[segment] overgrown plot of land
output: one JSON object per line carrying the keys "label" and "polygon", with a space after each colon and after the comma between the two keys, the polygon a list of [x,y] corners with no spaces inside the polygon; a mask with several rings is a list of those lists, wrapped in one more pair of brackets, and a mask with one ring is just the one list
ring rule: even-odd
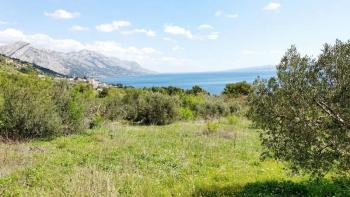
{"label": "overgrown plot of land", "polygon": [[[208,125],[204,122],[181,122],[166,126],[131,126],[118,123],[110,123],[99,129],[91,130],[82,134],[48,140],[14,144],[1,144],[0,159],[1,170],[0,187],[0,196],[10,196],[14,195],[25,196],[208,196],[237,195],[267,193],[279,195],[284,193],[296,195],[305,194],[308,188],[303,184],[297,183],[306,179],[301,177],[288,177],[283,169],[283,165],[273,160],[261,162],[259,158],[260,148],[258,134],[254,129],[250,129],[250,123],[242,117],[235,121],[221,120],[216,129],[208,133]],[[294,182],[282,182],[287,180],[293,180]],[[247,182],[253,184],[246,186]]]}

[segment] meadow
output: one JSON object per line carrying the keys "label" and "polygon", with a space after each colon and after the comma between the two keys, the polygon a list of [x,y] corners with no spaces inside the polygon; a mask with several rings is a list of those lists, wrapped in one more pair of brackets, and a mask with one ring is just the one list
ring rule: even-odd
{"label": "meadow", "polygon": [[49,139],[37,139],[24,142],[0,143],[0,196],[302,196],[346,196],[350,190],[348,179],[334,179],[328,178],[316,181],[309,181],[308,177],[292,174],[285,170],[286,165],[275,160],[260,161],[261,148],[257,130],[253,128],[249,120],[240,114],[226,118],[222,118],[215,123],[216,127],[208,132],[208,124],[204,121],[180,121],[164,126],[135,126],[122,121],[116,122],[105,122],[101,127],[85,131],[81,133]]}
{"label": "meadow", "polygon": [[[280,76],[294,79],[285,81],[296,83],[285,86],[279,86],[274,78],[267,81],[257,81],[252,84],[243,81],[227,85],[220,96],[211,95],[198,85],[186,90],[175,87],[156,87],[140,89],[121,85],[101,87],[95,87],[86,80],[59,77],[26,63],[0,56],[0,196],[182,196],[204,197],[223,196],[350,196],[350,190],[348,146],[349,138],[347,124],[324,113],[312,99],[294,99],[299,98],[315,97],[306,93],[320,90],[302,92],[319,86],[318,82],[313,86],[302,86],[288,67],[278,67]],[[335,106],[340,106],[338,110],[348,117],[348,100],[343,99]],[[350,98],[342,93],[347,83],[328,98]],[[261,158],[268,153],[273,157]],[[297,76],[316,76],[302,74]]]}

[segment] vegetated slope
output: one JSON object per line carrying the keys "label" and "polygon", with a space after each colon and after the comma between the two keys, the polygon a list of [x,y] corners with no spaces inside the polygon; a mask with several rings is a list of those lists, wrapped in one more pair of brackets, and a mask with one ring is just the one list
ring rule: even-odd
{"label": "vegetated slope", "polygon": [[19,72],[24,73],[35,72],[39,75],[43,75],[55,77],[66,77],[65,75],[61,74],[46,68],[39,66],[35,64],[29,63],[18,59],[12,58],[2,55],[0,55],[0,71],[3,71],[11,73],[14,72]]}
{"label": "vegetated slope", "polygon": [[0,54],[32,63],[37,65],[68,76],[89,77],[118,76],[124,76],[143,75],[153,73],[153,72],[143,68],[137,62],[128,61],[124,61],[117,58],[107,57],[94,51],[84,50],[66,53],[37,48],[26,42],[15,42],[15,43],[0,47]]}

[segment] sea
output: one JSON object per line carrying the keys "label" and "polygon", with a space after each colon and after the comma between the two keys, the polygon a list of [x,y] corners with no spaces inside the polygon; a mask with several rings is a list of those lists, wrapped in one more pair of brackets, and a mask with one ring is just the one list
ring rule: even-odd
{"label": "sea", "polygon": [[252,82],[258,77],[267,79],[271,77],[276,75],[274,70],[268,70],[260,71],[237,71],[215,72],[182,73],[160,74],[139,76],[123,77],[111,77],[99,79],[102,81],[111,84],[122,84],[127,86],[131,86],[139,88],[148,87],[162,87],[173,86],[185,89],[189,89],[195,85],[199,85],[207,91],[214,95],[218,95],[221,94],[227,84],[242,81]]}

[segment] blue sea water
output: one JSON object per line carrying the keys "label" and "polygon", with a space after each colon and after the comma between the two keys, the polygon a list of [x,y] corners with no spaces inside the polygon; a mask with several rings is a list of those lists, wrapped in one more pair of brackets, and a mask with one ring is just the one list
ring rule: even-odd
{"label": "blue sea water", "polygon": [[140,88],[147,87],[158,87],[173,86],[185,89],[189,89],[195,85],[199,85],[200,86],[212,94],[220,94],[224,89],[226,84],[241,81],[253,82],[259,75],[262,78],[269,78],[275,75],[275,71],[270,70],[268,71],[244,71],[216,72],[194,73],[167,74],[161,74],[151,75],[132,77],[114,77],[100,79],[106,83],[115,84],[121,84]]}

